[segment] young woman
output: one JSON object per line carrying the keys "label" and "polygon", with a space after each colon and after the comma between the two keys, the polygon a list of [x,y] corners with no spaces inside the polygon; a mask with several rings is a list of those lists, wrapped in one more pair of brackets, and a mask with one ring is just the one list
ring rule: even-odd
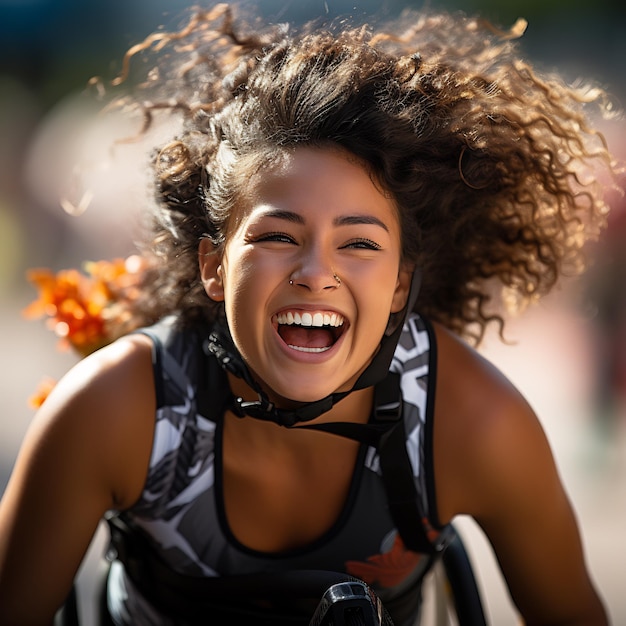
{"label": "young woman", "polygon": [[114,624],[183,624],[195,621],[176,609],[163,577],[222,578],[240,574],[332,570],[362,579],[378,593],[397,625],[412,623],[419,612],[421,579],[430,562],[401,531],[385,485],[387,463],[371,434],[387,428],[376,412],[382,387],[398,391],[401,432],[423,532],[433,546],[445,539],[445,528],[458,514],[472,515],[491,541],[519,613],[527,624],[606,624],[605,611],[587,571],[576,521],[537,416],[512,385],[474,350],[490,321],[504,327],[498,296],[504,289],[530,300],[549,292],[565,268],[578,264],[585,239],[596,235],[605,211],[600,188],[584,174],[593,167],[611,168],[609,156],[586,120],[583,108],[599,94],[539,76],[516,56],[514,43],[473,19],[430,14],[404,16],[405,28],[305,28],[295,34],[282,27],[234,26],[230,8],[223,5],[196,15],[182,32],[149,37],[135,52],[164,51],[137,98],[148,121],[165,108],[184,117],[183,132],[154,153],[156,194],[150,242],[144,253],[150,265],[137,306],[137,329],[84,359],[57,385],[40,410],[26,438],[0,507],[0,623],[20,625],[49,623],[64,600],[99,521],[114,510],[132,531],[107,576],[107,606]]}

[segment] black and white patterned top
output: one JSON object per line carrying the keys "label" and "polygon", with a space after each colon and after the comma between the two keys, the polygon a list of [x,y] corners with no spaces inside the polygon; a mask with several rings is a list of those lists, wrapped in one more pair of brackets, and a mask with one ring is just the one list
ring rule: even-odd
{"label": "black and white patterned top", "polygon": [[[194,330],[177,330],[171,319],[143,331],[153,338],[155,344],[157,403],[155,434],[147,479],[140,499],[125,515],[143,530],[162,558],[173,570],[190,575],[212,577],[233,574],[311,569],[321,569],[347,573],[368,583],[382,599],[397,625],[414,620],[420,604],[419,584],[427,559],[404,548],[388,511],[377,451],[365,444],[361,445],[349,493],[342,511],[333,526],[320,538],[307,546],[278,554],[254,551],[238,542],[229,529],[224,511],[222,487],[222,419],[199,414],[196,389],[206,368],[203,359],[209,359],[199,348],[206,335]],[[441,528],[437,520],[433,476],[432,445],[435,360],[434,336],[430,325],[417,315],[411,315],[404,327],[390,369],[401,375],[407,448],[426,524],[430,526],[434,536]],[[167,625],[181,622],[164,616],[142,596],[118,562],[111,567],[108,584],[108,606],[114,621],[121,625]],[[214,407],[222,407],[224,399],[216,397]]]}

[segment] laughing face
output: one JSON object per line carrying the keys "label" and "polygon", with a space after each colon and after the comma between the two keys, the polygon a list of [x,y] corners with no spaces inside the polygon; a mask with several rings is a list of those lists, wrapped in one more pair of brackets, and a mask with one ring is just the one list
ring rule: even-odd
{"label": "laughing face", "polygon": [[275,403],[286,399],[311,403],[336,391],[349,390],[375,354],[391,314],[404,308],[410,282],[410,272],[401,269],[400,230],[395,205],[373,182],[368,171],[354,157],[334,149],[298,148],[278,164],[253,177],[238,207],[237,221],[221,254],[214,252],[206,239],[200,246],[200,263],[205,290],[211,299],[224,302],[228,323],[235,345],[258,381]]}

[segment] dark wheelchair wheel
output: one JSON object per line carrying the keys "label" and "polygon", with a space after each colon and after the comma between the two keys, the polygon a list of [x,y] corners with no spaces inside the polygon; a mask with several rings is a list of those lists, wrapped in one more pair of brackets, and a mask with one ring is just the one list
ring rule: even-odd
{"label": "dark wheelchair wheel", "polygon": [[486,626],[486,620],[479,589],[473,571],[472,565],[462,539],[456,530],[452,528],[453,532],[452,538],[442,554],[442,560],[446,576],[448,581],[459,626]]}

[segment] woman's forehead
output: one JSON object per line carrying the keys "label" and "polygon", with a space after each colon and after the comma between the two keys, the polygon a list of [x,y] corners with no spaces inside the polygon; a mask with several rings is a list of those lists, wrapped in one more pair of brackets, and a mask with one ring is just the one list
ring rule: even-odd
{"label": "woman's forehead", "polygon": [[380,236],[390,238],[394,245],[402,246],[401,226],[398,209],[390,194],[384,193],[372,178],[368,169],[355,157],[343,151],[313,147],[299,147],[293,151],[285,152],[281,159],[272,161],[270,165],[256,167],[253,175],[245,177],[229,218],[227,239],[250,228],[262,227],[281,228],[289,224],[302,227],[326,225],[335,229],[352,225],[380,229]]}
{"label": "woman's forehead", "polygon": [[280,159],[274,159],[257,167],[254,173],[246,177],[244,195],[248,207],[261,201],[285,202],[303,206],[311,199],[320,200],[346,209],[371,208],[392,208],[392,214],[396,216],[395,203],[391,195],[384,190],[373,175],[370,167],[355,156],[342,149],[311,147],[306,146],[284,153]]}

